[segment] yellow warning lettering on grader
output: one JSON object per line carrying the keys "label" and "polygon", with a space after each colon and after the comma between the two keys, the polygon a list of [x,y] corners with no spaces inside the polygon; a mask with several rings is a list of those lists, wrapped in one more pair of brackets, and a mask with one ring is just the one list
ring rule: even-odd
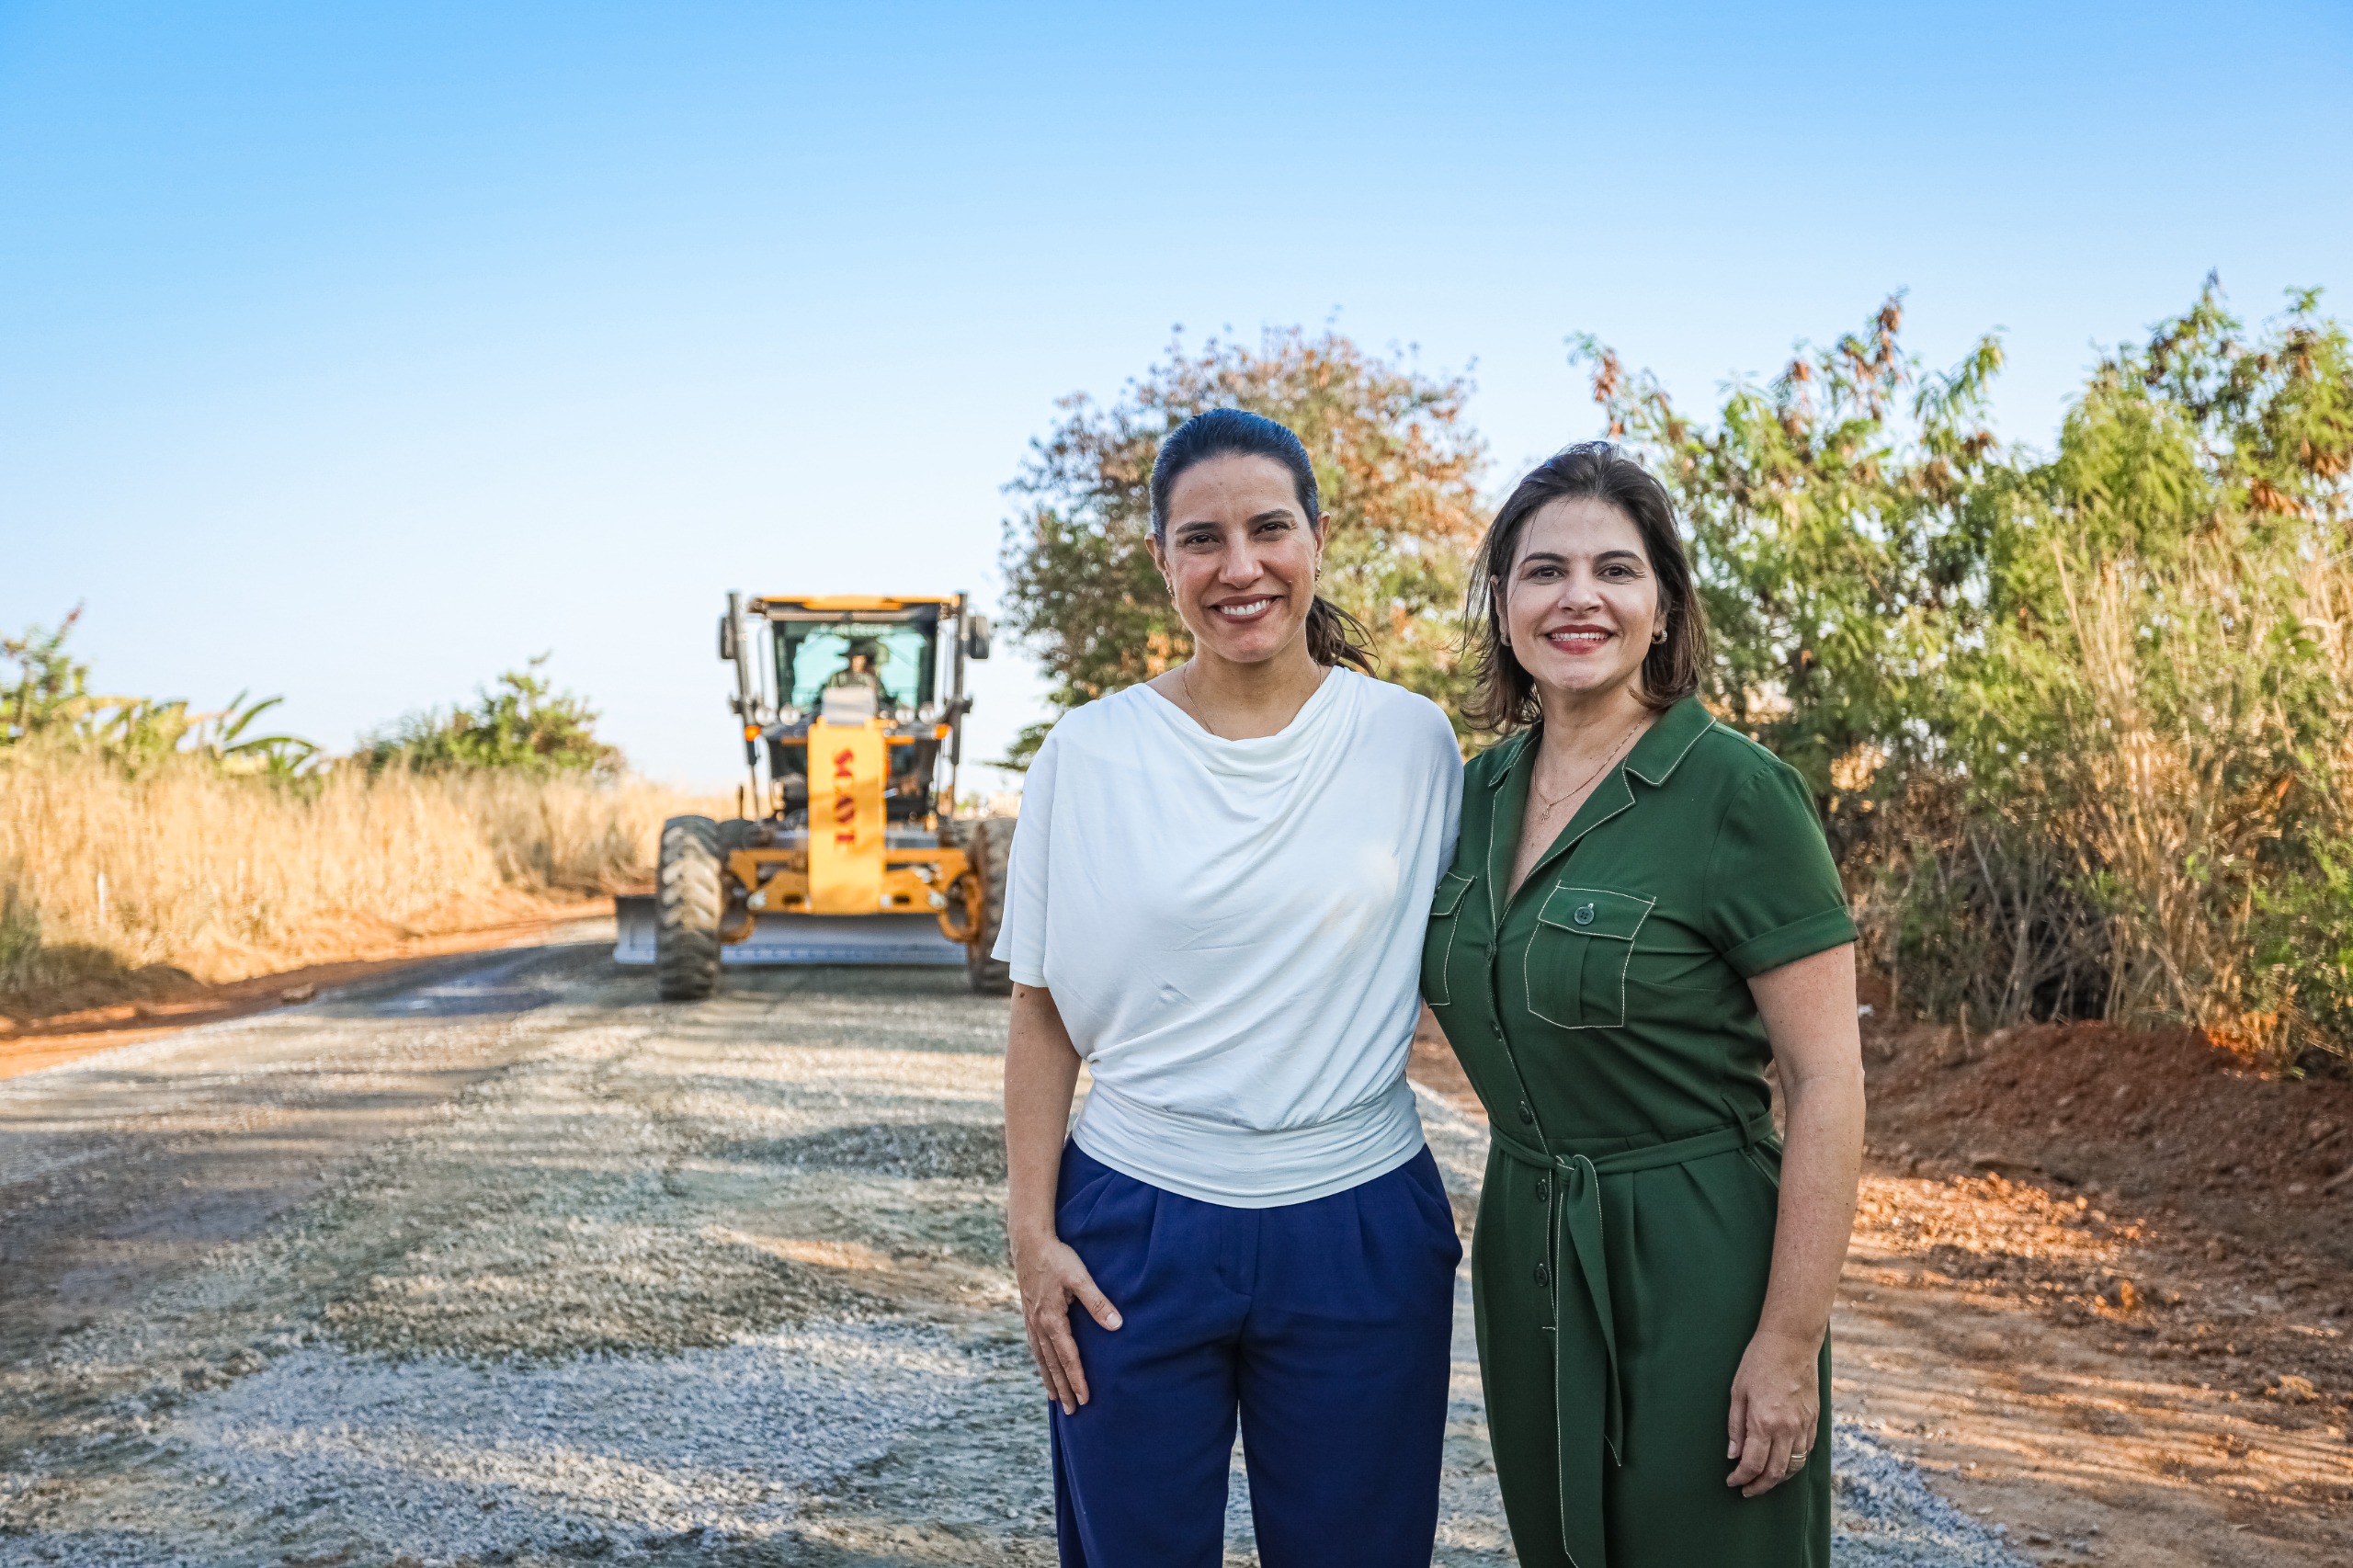
{"label": "yellow warning lettering on grader", "polygon": [[819,722],[809,729],[809,755],[815,765],[809,839],[809,911],[819,915],[866,915],[883,907],[884,832],[885,737],[877,725],[839,726]]}

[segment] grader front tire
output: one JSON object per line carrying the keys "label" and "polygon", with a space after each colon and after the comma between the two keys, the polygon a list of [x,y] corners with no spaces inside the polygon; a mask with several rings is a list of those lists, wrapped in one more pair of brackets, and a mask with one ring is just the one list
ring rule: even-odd
{"label": "grader front tire", "polygon": [[666,820],[662,831],[657,865],[655,959],[658,994],[663,1000],[699,1000],[711,995],[719,976],[723,896],[719,824],[708,816],[683,816]]}

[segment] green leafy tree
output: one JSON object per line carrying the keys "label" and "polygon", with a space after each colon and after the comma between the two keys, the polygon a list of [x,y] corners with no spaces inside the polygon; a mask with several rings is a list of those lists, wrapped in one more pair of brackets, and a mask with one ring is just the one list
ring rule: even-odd
{"label": "green leafy tree", "polygon": [[610,777],[626,767],[620,751],[597,738],[594,728],[598,713],[574,694],[556,690],[540,671],[550,655],[543,653],[529,661],[524,669],[506,671],[470,706],[415,713],[364,742],[358,756],[372,769],[404,766],[422,771],[461,769],[507,769],[543,774],[579,772]]}
{"label": "green leafy tree", "polygon": [[1712,426],[1686,417],[1648,374],[1629,372],[1614,352],[1589,337],[1575,339],[1574,358],[1592,367],[1595,396],[1608,410],[1610,435],[1632,444],[1668,487],[1690,532],[1698,585],[1716,639],[1708,694],[1722,710],[1801,769],[1826,798],[1836,763],[1866,767],[1924,738],[1913,724],[1954,643],[1981,629],[1985,544],[2007,500],[1999,447],[1984,422],[1986,392],[2003,359],[1999,340],[1988,335],[1949,374],[1929,374],[1900,348],[1901,295],[1890,298],[1864,328],[1821,350],[1803,347],[1770,386],[1734,385]]}
{"label": "green leafy tree", "polygon": [[2295,293],[2282,316],[2253,329],[2231,313],[2211,278],[2196,303],[2139,347],[2105,358],[2064,423],[2056,454],[2026,473],[2018,506],[1991,550],[1991,620],[1982,651],[1956,672],[1954,750],[1984,799],[2040,802],[2039,819],[2076,850],[2077,881],[2103,917],[2110,1017],[2186,1018],[2261,1057],[2281,1062],[2353,1045],[2353,920],[2346,898],[2353,822],[2353,572],[2347,550],[2353,449],[2353,349],[2311,290]]}
{"label": "green leafy tree", "polygon": [[288,733],[248,733],[256,719],[285,700],[279,696],[252,700],[247,692],[240,692],[222,711],[199,716],[199,744],[232,767],[287,780],[303,775],[324,757],[320,747],[309,740]]}
{"label": "green leafy tree", "polygon": [[[1063,417],[1008,487],[1021,508],[1004,534],[1005,622],[1041,656],[1055,706],[1063,710],[1157,675],[1189,656],[1190,641],[1149,557],[1150,476],[1161,440],[1197,412],[1238,406],[1280,421],[1298,433],[1314,462],[1323,505],[1333,519],[1320,591],[1369,627],[1385,676],[1452,707],[1464,684],[1455,655],[1464,567],[1481,528],[1477,486],[1485,449],[1463,416],[1470,383],[1461,377],[1434,377],[1369,353],[1334,332],[1312,338],[1296,329],[1267,334],[1256,349],[1211,340],[1195,353],[1179,345],[1108,407],[1077,394],[1063,401]],[[1008,764],[1025,767],[1047,725],[1026,731]]]}
{"label": "green leafy tree", "polygon": [[31,628],[19,637],[0,640],[0,659],[15,666],[13,676],[0,690],[0,744],[30,744],[99,754],[128,768],[146,768],[183,755],[204,758],[235,771],[266,773],[277,778],[300,776],[320,755],[313,743],[290,734],[248,734],[254,721],[283,700],[276,697],[253,701],[242,691],[221,711],[193,711],[188,701],[95,694],[88,689],[89,667],[67,653],[65,644],[82,612],[79,606],[52,629]]}
{"label": "green leafy tree", "polygon": [[2096,369],[2047,456],[1999,447],[1982,417],[2001,350],[1990,336],[1949,374],[1927,375],[1898,346],[1899,301],[1826,351],[1802,351],[1770,388],[1734,387],[1712,424],[1689,419],[1599,344],[1578,341],[1612,427],[1654,463],[1688,517],[1720,653],[1710,700],[1807,773],[1828,806],[1879,956],[1927,1010],[1991,1022],[2051,1012],[2189,1020],[2275,1062],[2344,1051],[2353,1022],[2353,570],[2346,547],[2353,449],[2353,351],[2308,291],[2258,329],[2232,315],[2211,278],[2195,306]]}
{"label": "green leafy tree", "polygon": [[53,629],[32,626],[17,637],[0,639],[0,660],[15,667],[6,687],[0,687],[0,742],[22,743],[67,729],[86,713],[95,699],[88,692],[89,667],[66,653],[64,645],[83,611],[79,605]]}

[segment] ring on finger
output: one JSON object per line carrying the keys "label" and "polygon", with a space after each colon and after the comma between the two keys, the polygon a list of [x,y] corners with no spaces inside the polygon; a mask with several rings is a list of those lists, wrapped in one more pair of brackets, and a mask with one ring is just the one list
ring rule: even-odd
{"label": "ring on finger", "polygon": [[1792,1452],[1786,1464],[1786,1473],[1794,1474],[1803,1468],[1808,1457],[1802,1452]]}

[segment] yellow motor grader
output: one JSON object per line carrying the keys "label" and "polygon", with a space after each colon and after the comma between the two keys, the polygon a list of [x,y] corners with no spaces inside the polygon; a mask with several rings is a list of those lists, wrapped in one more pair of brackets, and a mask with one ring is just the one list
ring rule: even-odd
{"label": "yellow motor grader", "polygon": [[735,671],[731,706],[739,722],[749,775],[733,821],[682,815],[663,826],[654,894],[619,900],[618,961],[653,965],[665,1000],[710,995],[724,964],[963,964],[974,991],[1003,995],[1010,989],[1005,966],[987,956],[995,938],[1014,819],[953,814],[963,719],[972,704],[964,690],[965,662],[989,657],[991,627],[961,596],[730,596],[719,629],[719,653]]}

